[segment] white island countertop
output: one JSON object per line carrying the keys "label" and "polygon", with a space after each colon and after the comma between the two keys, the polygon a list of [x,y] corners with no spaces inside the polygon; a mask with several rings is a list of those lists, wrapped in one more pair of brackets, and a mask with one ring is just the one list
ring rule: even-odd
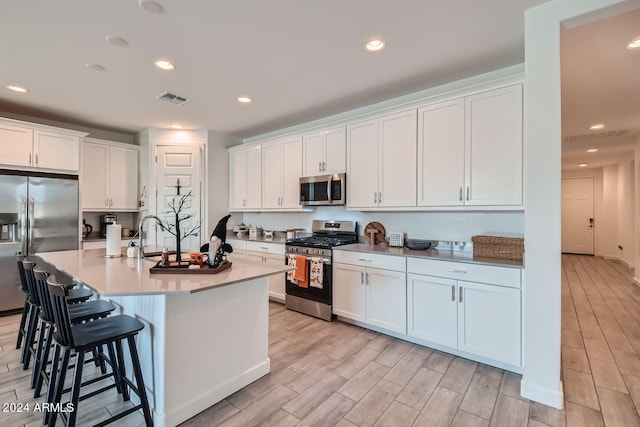
{"label": "white island countertop", "polygon": [[105,258],[105,249],[89,249],[40,253],[36,254],[43,260],[104,296],[189,294],[285,272],[292,269],[285,265],[279,267],[272,264],[254,262],[246,260],[234,260],[231,268],[216,274],[153,274],[148,270],[157,263],[157,258],[146,258],[142,259],[122,257],[114,258]]}

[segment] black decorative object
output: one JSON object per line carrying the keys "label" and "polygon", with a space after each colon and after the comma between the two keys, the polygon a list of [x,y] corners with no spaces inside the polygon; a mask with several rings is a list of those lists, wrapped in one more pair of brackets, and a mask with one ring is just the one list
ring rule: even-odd
{"label": "black decorative object", "polygon": [[226,225],[231,215],[225,215],[218,223],[212,233],[210,239],[210,243],[204,245],[200,248],[201,252],[208,252],[208,263],[212,268],[216,268],[227,261],[226,260],[228,253],[234,252],[232,246],[226,243]]}
{"label": "black decorative object", "polygon": [[177,190],[176,194],[179,195],[180,195],[180,189],[182,186],[181,187],[179,178],[177,178],[175,188],[176,186],[176,192]]}
{"label": "black decorative object", "polygon": [[[175,198],[168,203],[170,210],[162,212],[166,214],[173,214],[174,218],[174,224],[165,223],[164,225],[167,232],[176,237],[176,261],[181,262],[181,240],[187,237],[193,236],[197,236],[200,229],[200,224],[195,225],[184,231],[181,230],[180,223],[191,218],[196,217],[197,212],[193,211],[189,213],[184,213],[188,206],[187,202],[192,196],[192,191],[189,191],[189,193],[182,196],[179,199]],[[179,185],[177,186],[179,195]]]}

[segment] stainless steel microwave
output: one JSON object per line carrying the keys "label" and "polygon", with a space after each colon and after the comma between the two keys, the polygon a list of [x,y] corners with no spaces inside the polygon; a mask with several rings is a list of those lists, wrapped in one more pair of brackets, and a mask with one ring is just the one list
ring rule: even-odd
{"label": "stainless steel microwave", "polygon": [[317,206],[328,205],[346,205],[346,173],[337,174],[318,176],[300,178],[300,204]]}

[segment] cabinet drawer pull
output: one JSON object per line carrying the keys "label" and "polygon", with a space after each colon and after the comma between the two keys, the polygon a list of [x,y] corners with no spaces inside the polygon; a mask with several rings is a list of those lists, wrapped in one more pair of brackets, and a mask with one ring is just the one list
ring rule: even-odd
{"label": "cabinet drawer pull", "polygon": [[451,288],[451,301],[455,302],[455,285],[452,285]]}
{"label": "cabinet drawer pull", "polygon": [[266,250],[270,249],[267,247],[260,247],[260,249]]}
{"label": "cabinet drawer pull", "polygon": [[373,260],[360,258],[357,260],[364,262],[370,262]]}
{"label": "cabinet drawer pull", "polygon": [[463,270],[453,269],[449,269],[448,272],[457,273],[467,274],[467,271]]}
{"label": "cabinet drawer pull", "polygon": [[463,301],[463,292],[464,288],[462,287],[460,287],[459,290],[459,302],[462,303]]}

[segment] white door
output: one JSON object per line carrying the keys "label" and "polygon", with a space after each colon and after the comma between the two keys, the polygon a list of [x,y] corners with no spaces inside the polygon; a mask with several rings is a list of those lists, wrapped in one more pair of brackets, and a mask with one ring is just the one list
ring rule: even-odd
{"label": "white door", "polygon": [[327,130],[324,136],[325,145],[324,150],[324,157],[323,174],[345,173],[346,153],[346,130],[344,126],[338,128]]}
{"label": "white door", "polygon": [[33,165],[42,168],[72,171],[78,171],[80,158],[79,154],[80,146],[80,142],[79,137],[49,132],[39,131],[35,131],[34,136],[33,149],[35,158]]}
{"label": "white door", "polygon": [[366,297],[365,288],[365,268],[346,264],[333,263],[333,313],[353,320],[361,321],[365,322],[365,301]]}
{"label": "white door", "polygon": [[109,147],[110,158],[109,159],[109,191],[110,207],[114,209],[122,209],[137,210],[138,195],[137,191],[138,187],[138,150],[121,147]]}
{"label": "white door", "polygon": [[347,200],[348,208],[377,207],[378,177],[379,165],[378,120],[372,120],[347,126]]}
{"label": "white door", "polygon": [[416,164],[417,146],[417,110],[408,111],[380,118],[380,142],[381,150],[378,204],[382,206],[397,207],[409,207],[416,206],[417,168]]}
{"label": "white door", "polygon": [[282,154],[281,150],[282,144],[278,143],[263,144],[262,149],[262,208],[267,209],[275,209],[280,208],[282,196]]}
{"label": "white door", "polygon": [[521,205],[523,201],[522,128],[522,85],[515,85],[509,87],[493,90],[467,97],[465,101],[465,126],[466,150],[465,154],[466,172],[465,205]]}
{"label": "white door", "polygon": [[280,208],[296,208],[300,206],[300,189],[299,180],[302,175],[302,141],[300,137],[286,140],[282,142],[282,167],[281,171],[282,177],[282,188]]}
{"label": "white door", "polygon": [[516,366],[521,366],[521,320],[520,289],[468,282],[458,281],[458,349]]}
{"label": "white door", "polygon": [[[177,208],[181,198],[191,192],[191,197],[185,200],[180,216],[189,218],[180,222],[181,236],[198,225],[204,226],[202,214],[201,199],[201,185],[202,163],[201,147],[197,145],[158,145],[156,150],[156,186],[157,192],[156,205],[157,215],[167,224],[175,225],[175,214],[170,206],[173,202]],[[195,235],[182,239],[181,248],[183,252],[198,251],[202,242],[208,241],[207,230],[199,230]],[[164,232],[157,228],[157,241],[159,245],[176,248],[176,237],[165,231]],[[156,227],[148,222],[145,227]],[[176,184],[179,179],[179,196]]]}
{"label": "white door", "polygon": [[568,253],[585,254],[594,255],[594,183],[592,178],[562,179],[562,252]]}
{"label": "white door", "polygon": [[323,132],[316,132],[316,133],[305,135],[303,137],[303,177],[322,175],[323,147]]}
{"label": "white door", "polygon": [[458,206],[464,204],[464,111],[465,107],[464,98],[422,107],[418,112],[418,206]]}
{"label": "white door", "polygon": [[456,288],[456,280],[434,277],[424,275],[408,274],[407,287],[408,322],[408,335],[414,337],[453,348],[457,348],[457,327],[458,317],[457,312],[458,308]]}
{"label": "white door", "polygon": [[370,324],[403,334],[406,334],[406,273],[394,271],[371,268],[367,268],[365,272],[366,290],[366,322]]}
{"label": "white door", "polygon": [[[108,185],[109,149],[108,145],[84,142],[82,152],[82,178],[80,182],[82,193],[82,207],[85,209],[107,209],[109,196]],[[137,192],[137,185],[135,189]]]}

